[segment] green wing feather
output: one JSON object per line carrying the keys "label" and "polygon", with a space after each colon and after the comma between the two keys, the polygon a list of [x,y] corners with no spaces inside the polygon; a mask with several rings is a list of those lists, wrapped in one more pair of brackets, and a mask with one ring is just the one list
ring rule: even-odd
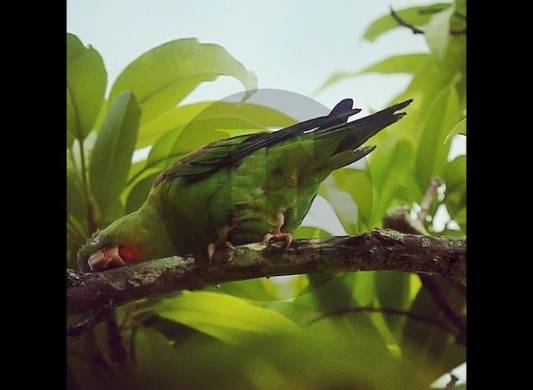
{"label": "green wing feather", "polygon": [[[320,153],[313,153],[312,158],[325,159],[325,162],[317,161],[320,166],[336,169],[356,161],[371,152],[373,148],[356,149],[377,132],[400,119],[406,113],[395,113],[411,103],[412,99],[392,106],[363,118],[346,123],[350,116],[360,112],[360,109],[352,109],[352,99],[345,99],[338,104],[329,115],[308,120],[274,132],[264,132],[237,136],[213,142],[186,155],[165,171],[153,183],[154,188],[163,181],[183,177],[190,181],[201,179],[223,167],[238,165],[242,159],[258,150],[285,143],[297,145],[290,141],[297,139],[301,142],[309,144]],[[290,147],[283,151],[290,153]]]}

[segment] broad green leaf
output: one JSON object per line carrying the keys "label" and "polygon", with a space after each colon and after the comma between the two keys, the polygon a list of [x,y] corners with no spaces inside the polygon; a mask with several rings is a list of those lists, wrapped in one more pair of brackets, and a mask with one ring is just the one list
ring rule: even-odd
{"label": "broad green leaf", "polygon": [[[163,337],[154,332],[149,335],[143,327],[139,331],[139,340],[136,336],[135,350],[140,359],[136,368],[127,371],[127,375],[131,382],[130,388],[150,389],[157,388],[163,389],[181,387],[200,389],[233,389],[237,390],[252,389],[353,389],[386,390],[407,389],[411,390],[428,389],[422,386],[424,376],[415,367],[411,367],[382,348],[373,344],[371,339],[365,339],[365,333],[354,332],[351,338],[333,329],[322,332],[316,326],[316,331],[311,330],[295,337],[291,336],[262,338],[246,345],[236,346],[216,343],[184,344],[172,349]],[[335,369],[324,369],[333,365]]]}
{"label": "broad green leaf", "polygon": [[[74,135],[72,135],[72,132],[67,130],[67,149],[72,147],[74,143],[75,139]],[[67,109],[68,111],[68,108]]]}
{"label": "broad green leaf", "polygon": [[[409,297],[410,285],[410,279],[409,274],[400,272],[376,272],[375,281],[375,288],[380,305],[380,307],[388,309],[399,309],[404,310],[408,308],[410,301]],[[385,315],[384,317],[389,327],[394,334],[398,337],[402,326],[405,321],[405,317],[396,315]]]}
{"label": "broad green leaf", "polygon": [[374,303],[377,291],[375,288],[375,278],[377,274],[376,272],[357,272],[350,275],[351,280],[352,278],[353,294],[354,302],[356,302],[357,306],[370,306]]}
{"label": "broad green leaf", "polygon": [[137,182],[130,191],[128,195],[126,204],[125,213],[128,214],[132,212],[137,210],[143,204],[147,198],[151,188],[153,182],[158,175],[158,172],[145,177]]}
{"label": "broad green leaf", "polygon": [[98,222],[97,224],[99,229],[103,229],[116,220],[120,218],[125,215],[125,208],[123,203],[121,199],[117,198],[108,208],[105,213],[97,213]]}
{"label": "broad green leaf", "polygon": [[[403,333],[402,349],[406,358],[420,367],[423,372],[430,373],[433,381],[465,361],[465,355],[466,351],[464,346],[456,346],[455,336],[437,325],[421,321],[410,316],[406,321]],[[421,288],[418,293],[412,305],[410,310],[415,313],[442,323],[453,329],[440,308],[436,306],[432,297],[425,288]],[[434,279],[439,289],[451,307],[461,313],[465,304],[465,299],[452,284],[444,280]]]}
{"label": "broad green leaf", "polygon": [[466,116],[465,116],[456,124],[448,134],[444,142],[446,142],[445,143],[450,141],[452,137],[458,134],[465,135],[465,137],[467,133],[466,122]]}
{"label": "broad green leaf", "polygon": [[331,316],[316,322],[312,324],[311,330],[319,334],[324,333],[334,332],[348,338],[357,345],[371,345],[374,349],[379,350],[383,353],[388,353],[387,345],[383,336],[374,324],[370,317],[370,314],[363,312],[352,312],[348,311],[342,312],[339,311]]}
{"label": "broad green leaf", "polygon": [[434,15],[428,24],[425,29],[425,38],[430,49],[439,60],[443,58],[447,48],[450,37],[450,19],[454,12],[454,7],[450,7],[450,8]]}
{"label": "broad green leaf", "polygon": [[167,300],[154,306],[153,310],[160,316],[191,327],[225,342],[236,345],[244,342],[257,335],[268,335],[298,332],[299,328],[289,319],[274,311],[253,305],[242,299],[228,295],[209,292],[195,292],[193,293],[185,293],[175,298]]}
{"label": "broad green leaf", "polygon": [[432,177],[442,177],[447,161],[450,145],[450,143],[444,143],[448,132],[460,118],[461,114],[457,94],[453,85],[450,85],[438,94],[429,108],[429,115],[420,138],[416,161],[416,166],[415,170],[420,188],[427,188]]}
{"label": "broad green leaf", "polygon": [[125,92],[117,98],[109,110],[97,138],[93,149],[90,166],[90,180],[91,190],[97,202],[100,212],[105,215],[109,209],[118,198],[126,183],[136,140],[141,112],[135,97],[131,92]]}
{"label": "broad green leaf", "polygon": [[417,53],[415,54],[406,54],[389,57],[383,60],[369,66],[360,71],[348,72],[338,72],[329,77],[314,93],[315,95],[337,83],[361,75],[371,73],[378,73],[387,74],[402,73],[415,74],[428,59],[429,55],[426,53]]}
{"label": "broad green leaf", "polygon": [[143,54],[133,62],[119,75],[112,88],[109,99],[111,103],[124,91],[132,91],[137,98],[142,109],[141,125],[144,125],[178,104],[203,82],[215,80],[218,76],[231,76],[240,81],[247,90],[256,89],[256,77],[222,47],[214,44],[202,44],[195,38],[170,41]]}
{"label": "broad green leaf", "polygon": [[414,153],[413,148],[410,142],[404,139],[397,141],[390,139],[385,143],[381,143],[369,160],[369,167],[372,179],[373,189],[373,209],[371,227],[379,226],[383,217],[388,209],[392,206],[395,199],[402,203],[409,203],[413,201],[418,200],[419,196],[414,199],[408,199],[404,196],[410,193],[402,190],[408,185],[410,185],[410,179],[413,175],[414,163]]}
{"label": "broad green leaf", "polygon": [[164,168],[166,160],[177,160],[181,155],[181,153],[171,154],[173,146],[176,140],[183,129],[183,126],[179,126],[179,127],[172,129],[159,138],[152,148],[149,154],[147,159],[145,168],[160,167]]}
{"label": "broad green leaf", "polygon": [[217,293],[223,293],[248,300],[259,302],[264,302],[275,301],[279,299],[275,286],[272,286],[272,279],[259,278],[257,279],[245,280],[225,283],[217,286],[209,287],[203,291],[209,291]]}
{"label": "broad green leaf", "polygon": [[67,213],[72,215],[79,221],[85,221],[87,213],[87,205],[83,193],[83,191],[75,177],[73,177],[75,173],[73,172],[67,172]]}
{"label": "broad green leaf", "polygon": [[307,226],[300,226],[292,232],[293,238],[296,239],[325,239],[331,237],[331,234],[324,230],[319,228]]}
{"label": "broad green leaf", "polygon": [[137,144],[138,148],[151,144],[163,134],[174,128],[186,125],[190,123],[209,122],[213,128],[218,127],[228,129],[265,129],[275,127],[284,127],[294,124],[295,120],[281,112],[271,108],[254,104],[242,103],[214,102],[209,101],[180,106],[172,108],[151,122],[141,127]]}
{"label": "broad green leaf", "polygon": [[444,176],[446,187],[445,199],[444,200],[448,211],[453,220],[455,219],[457,214],[466,207],[466,155],[456,156],[454,160],[448,162]]}
{"label": "broad green leaf", "polygon": [[454,2],[455,10],[462,15],[465,16],[467,15],[466,0],[455,0]]}
{"label": "broad green leaf", "polygon": [[179,370],[171,369],[176,363],[178,357],[178,353],[167,338],[161,333],[151,328],[141,327],[136,330],[134,335],[132,352],[135,363],[136,370],[129,370],[128,374],[125,379],[129,382],[129,386],[125,386],[121,388],[134,388],[144,390],[157,388],[168,389],[175,387],[178,380],[181,380]]}
{"label": "broad green leaf", "polygon": [[319,194],[325,198],[330,203],[339,219],[343,227],[348,234],[354,234],[358,232],[357,223],[359,218],[358,215],[358,210],[354,200],[348,192],[338,189],[334,182],[334,179],[329,178],[324,181],[320,187]]}
{"label": "broad green leaf", "polygon": [[361,170],[361,169],[344,168],[339,170],[334,171],[331,175],[333,178],[335,187],[350,194],[357,207],[357,232],[365,231],[370,229],[370,225],[373,209],[373,189],[372,178],[368,169]]}
{"label": "broad green leaf", "polygon": [[[411,7],[400,10],[395,10],[396,14],[405,21],[416,26],[422,26],[429,22],[434,13],[433,11],[439,12],[450,7],[450,3],[435,3],[435,4],[424,6]],[[401,27],[393,17],[389,14],[386,15],[377,19],[368,26],[362,38],[369,41],[373,41],[384,33],[395,28]]]}
{"label": "broad green leaf", "polygon": [[92,46],[85,47],[78,37],[68,32],[67,37],[67,128],[71,135],[79,140],[83,140],[92,129],[101,107],[103,101],[107,80],[107,75],[103,61],[99,53]]}

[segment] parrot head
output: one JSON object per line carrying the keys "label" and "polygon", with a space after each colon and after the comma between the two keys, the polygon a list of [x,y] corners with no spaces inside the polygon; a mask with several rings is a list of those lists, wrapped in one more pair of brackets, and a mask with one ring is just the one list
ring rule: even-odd
{"label": "parrot head", "polygon": [[167,238],[167,234],[158,219],[148,218],[138,211],[120,218],[105,228],[96,232],[78,252],[78,262],[80,269],[85,271],[89,270],[94,272],[101,271],[129,264],[172,255],[174,253],[173,246]]}

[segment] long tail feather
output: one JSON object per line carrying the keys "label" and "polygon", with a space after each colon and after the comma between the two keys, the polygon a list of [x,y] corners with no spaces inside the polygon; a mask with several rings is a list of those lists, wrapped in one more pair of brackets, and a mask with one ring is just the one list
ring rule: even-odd
{"label": "long tail feather", "polygon": [[405,112],[396,112],[410,105],[413,99],[410,99],[394,105],[363,118],[347,123],[316,131],[316,139],[323,137],[328,137],[339,134],[346,134],[335,150],[334,154],[350,149],[352,150],[359,147],[371,137],[378,133],[378,132],[396,122],[407,114]]}

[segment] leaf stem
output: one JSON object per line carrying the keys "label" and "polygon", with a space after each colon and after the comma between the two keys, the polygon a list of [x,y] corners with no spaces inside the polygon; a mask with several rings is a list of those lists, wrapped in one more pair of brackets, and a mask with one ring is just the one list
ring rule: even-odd
{"label": "leaf stem", "polygon": [[70,218],[67,218],[67,227],[69,227],[70,228],[72,233],[80,240],[78,241],[83,241],[84,235],[72,221]]}
{"label": "leaf stem", "polygon": [[78,140],[79,147],[80,151],[81,169],[82,180],[84,196],[86,201],[87,207],[87,228],[89,236],[93,234],[96,230],[96,224],[94,220],[94,214],[92,204],[90,201],[89,196],[88,186],[87,171],[85,163],[85,156],[83,142],[84,141]]}

